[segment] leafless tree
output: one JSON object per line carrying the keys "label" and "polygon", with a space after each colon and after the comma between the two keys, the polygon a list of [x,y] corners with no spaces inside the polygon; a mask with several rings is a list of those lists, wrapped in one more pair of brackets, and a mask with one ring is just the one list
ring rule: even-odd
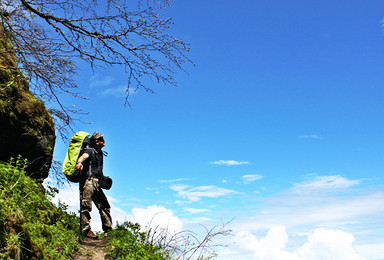
{"label": "leafless tree", "polygon": [[167,85],[176,85],[174,77],[176,70],[182,69],[183,64],[191,62],[186,55],[189,50],[188,44],[170,35],[169,30],[173,23],[171,19],[161,19],[157,14],[157,10],[170,4],[170,0],[139,0],[133,6],[132,1],[118,0],[0,0],[0,29],[4,30],[13,47],[4,50],[17,58],[17,68],[4,68],[20,70],[29,81],[32,92],[52,107],[51,111],[59,125],[59,131],[72,126],[75,114],[82,112],[62,103],[62,94],[69,94],[82,99],[75,79],[78,69],[76,62],[82,60],[88,63],[92,69],[105,68],[111,66],[119,66],[125,70],[127,77],[126,102],[129,106],[128,98],[130,91],[141,89],[150,92],[154,92],[153,88],[144,84],[146,77]]}

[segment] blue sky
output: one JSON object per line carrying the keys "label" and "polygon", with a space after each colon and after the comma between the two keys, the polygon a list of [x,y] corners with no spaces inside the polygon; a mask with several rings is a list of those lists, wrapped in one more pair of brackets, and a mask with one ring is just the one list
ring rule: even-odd
{"label": "blue sky", "polygon": [[[185,65],[187,74],[181,71],[176,75],[179,87],[159,86],[154,82],[149,84],[158,92],[154,95],[138,91],[130,96],[132,110],[124,106],[124,88],[126,81],[119,68],[92,71],[82,64],[78,80],[82,94],[89,97],[89,101],[65,100],[69,103],[91,113],[83,119],[93,124],[78,125],[76,130],[104,132],[109,157],[105,159],[105,173],[115,180],[112,189],[106,192],[111,201],[113,220],[149,220],[157,211],[160,223],[173,223],[175,230],[193,228],[199,231],[199,223],[210,227],[232,220],[228,225],[234,235],[218,241],[231,245],[218,249],[218,259],[384,259],[384,162],[383,135],[384,34],[382,22],[384,18],[384,2],[355,0],[348,1],[198,1],[174,1],[171,7],[160,12],[161,17],[172,17],[175,23],[171,33],[191,44],[190,57],[197,66]],[[78,206],[76,188],[67,187],[59,196],[72,207]],[[63,160],[68,145],[58,139],[55,151],[55,160]],[[97,213],[93,219],[95,230],[99,226]]]}

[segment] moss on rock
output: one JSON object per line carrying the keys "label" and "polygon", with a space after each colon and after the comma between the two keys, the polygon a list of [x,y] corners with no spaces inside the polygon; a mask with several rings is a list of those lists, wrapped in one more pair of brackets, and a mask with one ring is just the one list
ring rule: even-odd
{"label": "moss on rock", "polygon": [[0,139],[0,161],[6,161],[11,157],[17,157],[19,154],[30,161],[26,169],[27,174],[36,179],[43,179],[47,177],[49,172],[53,155],[55,140],[55,131],[54,122],[43,102],[39,99],[30,91],[28,82],[16,66],[16,61],[11,42],[4,30],[0,27],[0,58]]}

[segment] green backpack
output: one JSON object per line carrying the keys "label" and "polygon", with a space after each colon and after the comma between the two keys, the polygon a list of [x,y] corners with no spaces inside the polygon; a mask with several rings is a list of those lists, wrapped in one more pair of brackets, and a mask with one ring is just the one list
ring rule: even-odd
{"label": "green backpack", "polygon": [[90,140],[91,135],[90,134],[83,131],[80,131],[75,134],[71,139],[65,158],[63,164],[63,172],[69,181],[74,182],[80,182],[81,178],[81,172],[76,169],[75,167],[77,163],[78,157],[82,154],[83,150],[89,146]]}

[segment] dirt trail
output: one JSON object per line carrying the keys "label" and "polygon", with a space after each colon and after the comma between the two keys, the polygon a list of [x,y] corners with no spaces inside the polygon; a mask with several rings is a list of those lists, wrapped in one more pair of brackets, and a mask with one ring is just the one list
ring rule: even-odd
{"label": "dirt trail", "polygon": [[104,250],[104,247],[106,243],[106,239],[96,239],[98,240],[88,238],[84,238],[83,242],[79,244],[80,248],[81,255],[78,255],[72,258],[74,260],[101,260],[108,259]]}

